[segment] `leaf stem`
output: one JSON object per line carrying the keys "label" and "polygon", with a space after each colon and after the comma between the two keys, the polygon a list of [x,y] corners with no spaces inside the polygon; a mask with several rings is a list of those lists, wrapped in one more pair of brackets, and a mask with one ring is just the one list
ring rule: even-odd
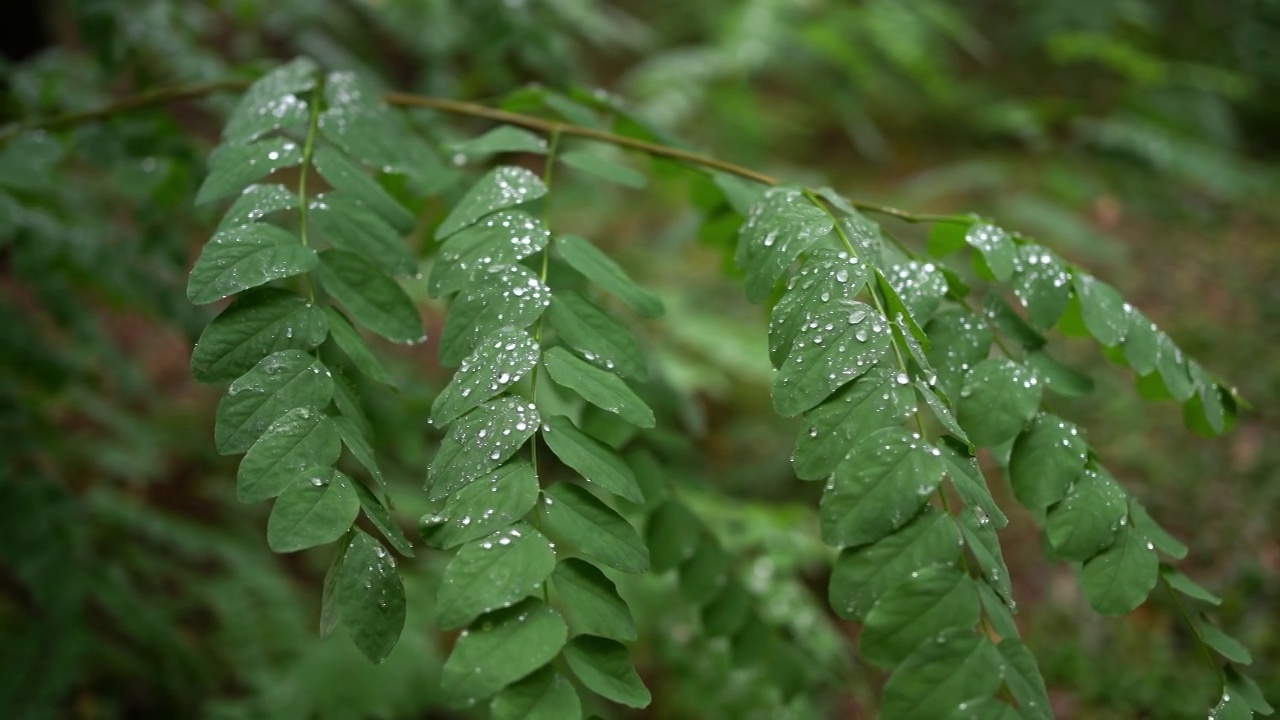
{"label": "leaf stem", "polygon": [[[552,132],[548,141],[548,148],[543,171],[543,182],[547,189],[547,194],[543,199],[542,218],[544,227],[549,228],[550,204],[550,191],[560,134],[559,132]],[[530,392],[532,401],[536,407],[541,364],[540,360],[532,369]],[[542,252],[540,278],[545,286],[549,272],[550,240]],[[545,314],[538,317],[534,332],[534,339],[541,356],[542,350],[542,339]],[[531,465],[536,478],[538,475],[537,442],[536,437],[531,440]]]}

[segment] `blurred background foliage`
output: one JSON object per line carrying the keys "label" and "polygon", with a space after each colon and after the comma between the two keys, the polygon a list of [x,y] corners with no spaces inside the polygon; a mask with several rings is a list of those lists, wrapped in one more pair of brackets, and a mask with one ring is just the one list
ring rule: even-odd
{"label": "blurred background foliage", "polygon": [[[1164,524],[1192,546],[1187,572],[1226,598],[1219,620],[1255,652],[1255,676],[1280,698],[1280,539],[1280,243],[1280,3],[1275,0],[918,0],[647,0],[276,0],[65,0],[6,4],[0,121],[9,122],[98,107],[152,87],[253,75],[278,60],[306,53],[331,68],[358,68],[395,89],[517,106],[528,84],[623,100],[658,133],[728,160],[800,180],[828,182],[852,196],[930,212],[976,212],[1041,239],[1110,282],[1254,405],[1225,440],[1192,438],[1169,405],[1145,404],[1088,344],[1057,340],[1061,355],[1096,373],[1096,391],[1057,410],[1086,426],[1103,459]],[[410,617],[399,646],[383,666],[369,667],[345,639],[319,640],[315,630],[324,557],[271,555],[264,541],[265,509],[235,503],[233,461],[215,454],[210,432],[217,393],[189,379],[189,349],[206,317],[184,300],[185,272],[214,220],[190,205],[229,95],[127,113],[59,132],[22,135],[0,148],[0,668],[0,713],[6,717],[449,718],[433,707],[445,638],[431,628],[441,557],[422,552],[406,572]],[[595,237],[668,300],[668,317],[643,329],[655,360],[675,383],[687,433],[668,439],[693,503],[738,564],[741,576],[807,656],[773,663],[781,678],[765,685],[729,672],[723,644],[694,636],[671,578],[643,578],[624,588],[645,630],[636,656],[656,701],[644,717],[862,717],[880,677],[857,665],[824,607],[826,552],[816,540],[814,489],[795,482],[788,463],[794,428],[771,414],[761,311],[746,305],[723,257],[724,234],[699,214],[686,176],[655,166],[657,181],[646,194],[564,183],[553,223]],[[1162,596],[1122,620],[1101,620],[1086,608],[1069,567],[1044,561],[1030,518],[1017,512],[1004,537],[1026,636],[1040,660],[1061,718],[1200,718],[1213,688]],[[445,375],[427,346],[389,349],[403,392],[362,388],[406,527],[423,505],[420,488],[434,445],[424,417]],[[421,114],[415,119],[441,144],[485,128]],[[430,335],[437,336],[442,308],[423,300]],[[922,240],[922,228],[889,225],[909,241]]]}

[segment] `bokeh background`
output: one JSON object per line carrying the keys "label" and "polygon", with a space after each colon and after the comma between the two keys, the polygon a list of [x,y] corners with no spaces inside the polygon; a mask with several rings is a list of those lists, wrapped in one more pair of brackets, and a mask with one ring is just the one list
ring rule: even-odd
{"label": "bokeh background", "polygon": [[[1096,392],[1055,409],[1085,426],[1105,463],[1192,552],[1183,569],[1226,600],[1215,617],[1254,651],[1256,675],[1274,703],[1280,687],[1280,201],[1280,3],[1273,0],[698,0],[274,0],[10,0],[3,9],[0,122],[96,108],[152,87],[251,75],[296,54],[376,75],[392,89],[495,103],[530,84],[613,93],[671,137],[730,161],[917,211],[978,213],[1038,238],[1115,286],[1252,404],[1230,436],[1206,441],[1186,431],[1176,406],[1141,401],[1127,376],[1084,341],[1055,341],[1059,355],[1095,373]],[[185,302],[185,273],[214,221],[214,210],[190,205],[231,96],[214,96],[116,116],[53,136],[27,136],[0,149],[0,717],[450,718],[434,704],[446,640],[433,631],[431,597],[445,558],[428,552],[405,564],[410,617],[399,646],[383,666],[368,666],[341,633],[322,642],[315,631],[325,556],[270,554],[263,539],[267,508],[234,502],[234,460],[214,453],[211,426],[219,391],[189,379],[189,350],[209,312]],[[855,664],[822,607],[826,553],[815,540],[813,488],[798,484],[787,467],[795,427],[771,415],[761,309],[749,306],[681,181],[662,178],[641,194],[566,182],[555,201],[552,224],[593,237],[668,301],[668,317],[642,329],[656,364],[681,392],[680,479],[705,490],[697,506],[782,621],[793,621],[825,690],[777,717],[863,717],[881,677]],[[1129,617],[1103,620],[1087,609],[1068,566],[1046,562],[1030,518],[1015,511],[1004,542],[1020,605],[1018,620],[1043,669],[1061,718],[1203,718],[1213,681],[1161,594]],[[668,577],[626,588],[644,629],[637,661],[656,698],[645,718],[742,717],[752,698],[708,644],[692,636]],[[427,346],[384,349],[403,389],[399,395],[365,389],[382,454],[407,528],[424,506],[419,489],[435,444],[424,418],[446,375]],[[486,125],[419,115],[416,121],[441,144],[484,129]],[[444,309],[423,297],[423,315],[434,337]],[[890,224],[911,242],[923,229]]]}

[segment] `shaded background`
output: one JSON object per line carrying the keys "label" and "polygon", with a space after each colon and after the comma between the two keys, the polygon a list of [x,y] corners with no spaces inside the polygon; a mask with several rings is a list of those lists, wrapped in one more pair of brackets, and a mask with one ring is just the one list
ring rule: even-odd
{"label": "shaded background", "polygon": [[[1272,0],[833,1],[349,0],[69,0],[5,4],[0,118],[5,122],[101,106],[147,88],[251,74],[297,54],[379,75],[390,88],[493,102],[528,84],[609,90],[671,135],[729,161],[919,211],[974,211],[1034,236],[1114,285],[1253,405],[1229,437],[1203,441],[1184,430],[1176,405],[1145,403],[1089,343],[1055,341],[1057,354],[1096,372],[1097,391],[1056,409],[1084,426],[1106,464],[1192,552],[1183,569],[1226,599],[1216,618],[1254,651],[1255,674],[1273,700],[1280,696],[1280,544],[1275,529],[1280,501],[1280,187],[1280,3]],[[216,215],[190,207],[229,95],[141,111],[52,136],[26,136],[0,150],[0,669],[0,715],[16,717],[406,718],[451,716],[432,709],[446,640],[433,631],[431,602],[444,558],[428,551],[405,565],[410,617],[400,644],[383,666],[368,666],[343,636],[320,641],[315,631],[324,553],[272,556],[263,540],[267,508],[234,502],[234,459],[215,455],[211,428],[218,392],[189,379],[189,350],[208,313],[185,302],[185,274]],[[553,204],[553,224],[594,238],[667,299],[668,317],[642,329],[655,363],[680,391],[686,461],[672,471],[705,490],[697,508],[738,558],[753,589],[809,650],[805,701],[764,717],[861,717],[882,678],[852,661],[823,605],[827,556],[815,539],[815,489],[794,481],[788,460],[795,427],[771,414],[761,310],[748,306],[680,180],[659,178],[645,194],[565,182]],[[1039,536],[1022,512],[1004,535],[1025,637],[1039,659],[1061,718],[1200,718],[1214,690],[1209,672],[1161,594],[1127,618],[1102,620],[1086,608],[1070,567],[1042,560]],[[724,648],[695,637],[670,578],[645,578],[625,588],[643,629],[637,662],[656,699],[643,718],[743,717],[760,706],[722,659]],[[364,388],[405,527],[425,508],[419,489],[435,444],[424,417],[446,376],[428,346],[385,349],[403,389],[399,396]],[[486,125],[418,117],[440,143],[485,129]],[[422,297],[429,334],[436,336],[443,308]],[[890,225],[910,241],[920,228]]]}

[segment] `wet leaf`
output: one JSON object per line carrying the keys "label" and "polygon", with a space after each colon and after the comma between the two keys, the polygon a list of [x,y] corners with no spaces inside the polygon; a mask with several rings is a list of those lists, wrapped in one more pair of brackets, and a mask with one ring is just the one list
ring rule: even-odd
{"label": "wet leaf", "polygon": [[218,406],[215,424],[215,442],[221,454],[233,454],[247,451],[271,424],[293,408],[318,408],[327,406],[333,395],[333,381],[328,369],[311,355],[299,350],[283,350],[264,358],[249,371],[231,384]]}
{"label": "wet leaf", "polygon": [[338,603],[342,621],[356,645],[372,663],[379,663],[388,656],[396,644],[403,628],[405,616],[405,600],[404,589],[393,557],[379,542],[360,530],[356,530],[352,539],[348,544],[338,581]]}
{"label": "wet leaf", "polygon": [[318,68],[314,62],[306,58],[298,58],[273,69],[251,84],[242,96],[229,117],[222,133],[224,140],[231,143],[244,143],[249,142],[277,128],[305,126],[309,113],[308,100],[298,96],[314,88],[317,77]]}
{"label": "wet leaf", "polygon": [[647,184],[647,179],[644,174],[632,168],[591,152],[575,150],[571,150],[560,154],[557,159],[561,162],[594,177],[628,187],[637,189],[644,188]]}
{"label": "wet leaf", "polygon": [[395,388],[397,384],[374,354],[365,341],[346,318],[332,306],[326,306],[325,311],[329,333],[337,345],[361,373],[373,380]]}
{"label": "wet leaf", "polygon": [[459,491],[467,484],[497,469],[535,433],[541,421],[537,408],[523,399],[510,396],[504,396],[481,405],[454,422],[429,468],[430,499],[437,500]]}
{"label": "wet leaf", "polygon": [[556,567],[556,557],[546,537],[525,522],[517,524],[462,546],[445,570],[437,601],[438,623],[442,629],[452,629],[468,623],[480,615],[501,608],[509,607],[529,595],[540,594],[543,584]]}
{"label": "wet leaf", "polygon": [[573,390],[590,403],[616,415],[638,427],[645,428],[655,427],[655,419],[652,411],[644,401],[630,389],[622,379],[579,358],[563,348],[555,347],[543,353],[543,363],[550,376],[558,385]]}
{"label": "wet leaf", "polygon": [[1090,604],[1097,612],[1106,615],[1122,615],[1131,612],[1144,602],[1157,581],[1159,563],[1152,544],[1138,532],[1127,526],[1122,526],[1110,546],[1084,564],[1080,574],[1081,585]]}
{"label": "wet leaf", "polygon": [[517,265],[493,265],[480,270],[465,291],[458,296],[450,308],[440,339],[440,360],[445,366],[454,367],[474,351],[480,342],[494,332],[504,328],[519,330],[530,326],[538,319],[550,304],[551,294],[546,285],[524,267]]}
{"label": "wet leaf", "polygon": [[385,221],[401,233],[413,230],[414,217],[358,165],[352,162],[336,149],[323,146],[314,151],[312,160],[318,172],[336,189],[346,202],[354,203],[365,208],[375,216]]}
{"label": "wet leaf", "polygon": [[1038,416],[1014,443],[1008,466],[1009,480],[1015,496],[1026,507],[1038,510],[1058,502],[1066,496],[1071,483],[1081,475],[1087,461],[1088,445],[1078,428],[1056,416],[1045,413]]}
{"label": "wet leaf", "polygon": [[275,502],[267,525],[267,541],[273,551],[283,553],[292,552],[335,541],[345,535],[359,514],[360,506],[352,480],[332,467],[316,467],[297,475]]}
{"label": "wet leaf", "polygon": [[1066,495],[1060,502],[1049,508],[1046,517],[1046,531],[1054,551],[1059,557],[1080,561],[1089,560],[1111,544],[1116,532],[1126,521],[1128,503],[1125,491],[1113,477],[1102,468],[1086,468],[1068,488]]}
{"label": "wet leaf", "polygon": [[803,480],[817,480],[829,476],[850,452],[856,440],[883,428],[900,426],[914,414],[915,404],[909,386],[897,383],[897,372],[883,367],[875,367],[806,414],[798,436],[792,458],[794,471]]}
{"label": "wet leaf", "polygon": [[651,319],[661,317],[664,311],[662,302],[658,296],[636,284],[614,260],[583,238],[572,235],[561,235],[556,237],[555,243],[558,253],[568,264],[601,289],[617,298],[642,317]]}
{"label": "wet leaf", "polygon": [[460,636],[443,668],[441,683],[446,702],[454,707],[470,707],[490,697],[549,662],[559,654],[567,638],[567,628],[559,614],[541,601],[531,598],[509,608],[493,612],[479,619]]}
{"label": "wet leaf", "polygon": [[552,587],[560,599],[570,630],[574,635],[588,634],[623,641],[634,641],[637,636],[635,623],[626,602],[618,593],[615,585],[599,569],[587,562],[574,558],[569,558],[559,563],[551,579]]}
{"label": "wet leaf", "polygon": [[550,235],[540,220],[520,210],[502,210],[492,214],[486,219],[457,232],[442,243],[438,250],[428,281],[428,290],[433,297],[447,296],[465,290],[473,277],[483,277],[483,270],[513,264],[544,249],[549,241]]}
{"label": "wet leaf", "polygon": [[634,669],[629,652],[625,646],[615,641],[588,635],[583,635],[575,638],[565,646],[564,655],[569,667],[585,687],[607,699],[629,707],[640,708],[647,707],[651,700],[650,693]]}
{"label": "wet leaf", "polygon": [[469,190],[437,228],[434,236],[436,240],[442,240],[475,223],[489,213],[512,207],[541,198],[547,191],[545,184],[536,174],[524,168],[506,165],[497,167],[487,173]]}
{"label": "wet leaf", "polygon": [[329,192],[312,199],[308,206],[308,219],[316,231],[335,248],[360,256],[391,275],[413,275],[417,269],[417,261],[399,232],[345,192]]}
{"label": "wet leaf", "polygon": [[843,252],[827,248],[818,248],[811,253],[799,271],[790,279],[786,292],[772,310],[769,332],[769,345],[770,359],[775,368],[782,366],[796,339],[816,315],[826,315],[826,308],[843,306],[847,308],[866,287],[871,271],[864,262]]}
{"label": "wet leaf", "polygon": [[943,566],[928,568],[913,573],[911,577],[883,594],[866,615],[859,639],[861,654],[866,660],[883,668],[892,668],[912,654],[922,643],[931,642],[937,634],[951,628],[973,628],[981,617],[978,593],[972,580],[957,568]]}
{"label": "wet leaf", "polygon": [[644,499],[631,469],[611,448],[580,430],[566,416],[553,416],[544,424],[542,437],[552,452],[569,467],[576,471],[586,480],[613,494],[636,503],[643,503]]}
{"label": "wet leaf", "polygon": [[1007,359],[990,358],[975,365],[965,378],[958,394],[957,419],[975,445],[982,447],[993,447],[1014,438],[1039,409],[1043,387],[1032,370]]}
{"label": "wet leaf", "polygon": [[263,285],[274,280],[290,277],[311,271],[317,267],[318,261],[315,251],[300,244],[297,238],[275,226],[257,223],[218,232],[206,243],[190,274],[187,289],[187,299],[196,304],[208,304],[245,290]]}
{"label": "wet leaf", "polygon": [[1074,275],[1073,284],[1080,306],[1084,322],[1090,333],[1103,345],[1109,347],[1119,345],[1126,337],[1130,321],[1128,314],[1129,307],[1117,291],[1109,285],[1087,274],[1077,271]]}
{"label": "wet leaf", "polygon": [[783,274],[794,261],[833,229],[834,221],[823,210],[813,205],[800,190],[789,188],[771,188],[750,210],[740,232],[736,255],[737,266],[746,272],[746,289],[748,300],[758,303],[768,297]]}
{"label": "wet leaf", "polygon": [[577,552],[602,564],[627,573],[641,573],[649,569],[648,550],[634,528],[622,517],[582,487],[561,482],[547,489],[539,509],[542,521],[541,527],[560,547]]}
{"label": "wet leaf", "polygon": [[581,720],[582,714],[580,701],[571,682],[551,668],[547,666],[522,680],[509,686],[496,697],[491,704],[491,720]]}
{"label": "wet leaf", "polygon": [[[813,312],[797,337],[774,381],[773,402],[775,410],[781,415],[791,416],[812,408],[825,400],[841,387],[871,370],[888,354],[892,340],[888,325],[880,314],[871,306],[855,301],[844,301]],[[910,382],[904,372],[894,377],[901,385]]]}
{"label": "wet leaf", "polygon": [[418,343],[425,340],[421,318],[413,302],[398,283],[378,268],[360,256],[338,250],[328,250],[321,253],[318,277],[325,290],[339,302],[359,324],[395,343]]}
{"label": "wet leaf", "polygon": [[323,342],[328,331],[328,322],[320,309],[296,293],[274,288],[258,288],[247,291],[221,313],[205,328],[195,346],[191,361],[192,371],[197,380],[208,383],[228,382],[244,374],[267,355],[283,350],[311,350]]}
{"label": "wet leaf", "polygon": [[509,463],[466,485],[449,497],[443,509],[439,513],[426,517],[421,533],[426,543],[439,549],[449,549],[463,543],[485,537],[496,531],[510,526],[533,509],[539,492],[537,479],[528,463],[518,461]]}
{"label": "wet leaf", "polygon": [[337,461],[341,452],[340,438],[335,424],[321,412],[311,407],[299,407],[287,411],[272,423],[248,451],[240,464],[237,477],[237,497],[241,502],[254,503],[275,497],[291,485],[303,472],[316,467],[332,467]]}
{"label": "wet leaf", "polygon": [[559,339],[582,358],[599,367],[630,379],[643,380],[649,376],[647,363],[639,343],[630,329],[578,294],[566,290],[557,292],[553,298],[547,316]]}
{"label": "wet leaf", "polygon": [[539,344],[526,331],[504,328],[490,335],[464,360],[450,382],[432,404],[431,421],[438,426],[445,426],[464,413],[507,390],[534,368],[540,356]]}
{"label": "wet leaf", "polygon": [[886,720],[906,720],[944,717],[964,703],[994,696],[1002,682],[1002,659],[990,640],[968,628],[955,628],[939,634],[933,641],[922,643],[890,676],[883,689],[880,717]]}
{"label": "wet leaf", "polygon": [[292,139],[285,137],[276,137],[246,144],[225,144],[218,147],[209,157],[209,172],[197,193],[195,203],[198,205],[242,192],[246,187],[281,169],[300,165],[303,159],[301,147]]}
{"label": "wet leaf", "polygon": [[1004,281],[1009,279],[1014,272],[1017,249],[1011,237],[1002,228],[986,223],[976,223],[968,227],[963,240],[979,251],[991,272],[997,280]]}
{"label": "wet leaf", "polygon": [[481,159],[497,154],[515,152],[545,155],[549,146],[545,139],[527,130],[509,125],[501,125],[480,136],[461,142],[451,144],[447,149],[471,159]]}
{"label": "wet leaf", "polygon": [[272,213],[299,208],[300,200],[295,193],[281,184],[253,184],[245,188],[224,215],[218,226],[218,230],[232,228],[260,221]]}

